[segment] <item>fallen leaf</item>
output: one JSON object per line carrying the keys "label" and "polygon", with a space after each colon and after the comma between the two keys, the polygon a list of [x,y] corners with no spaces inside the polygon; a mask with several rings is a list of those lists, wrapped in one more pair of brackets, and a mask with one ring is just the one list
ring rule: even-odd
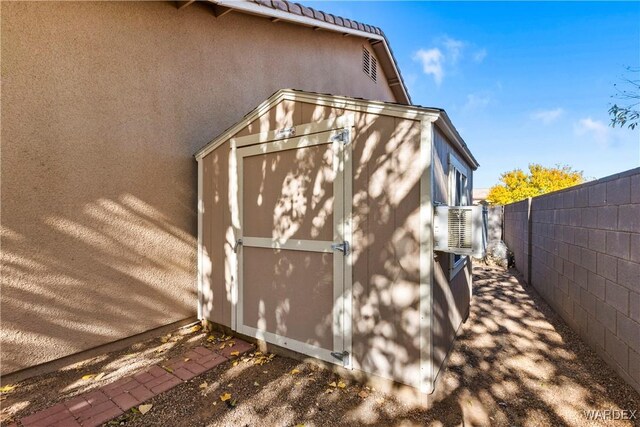
{"label": "fallen leaf", "polygon": [[231,341],[227,343],[227,346],[230,348],[234,346],[235,344],[235,342]]}
{"label": "fallen leaf", "polygon": [[89,380],[93,379],[96,375],[97,374],[89,374],[82,376],[82,380],[86,381]]}
{"label": "fallen leaf", "polygon": [[171,337],[171,334],[164,336],[160,338],[161,342],[163,343],[167,343]]}
{"label": "fallen leaf", "polygon": [[15,389],[17,387],[14,385],[6,385],[1,387],[0,388],[0,393],[7,393]]}
{"label": "fallen leaf", "polygon": [[330,388],[326,390],[326,391],[324,392],[329,394],[335,392],[333,391],[335,390]]}
{"label": "fallen leaf", "polygon": [[188,358],[184,358],[184,362],[187,362],[192,359]]}
{"label": "fallen leaf", "polygon": [[340,380],[337,385],[337,387],[342,388],[340,389],[344,389],[346,386],[346,385],[343,381]]}
{"label": "fallen leaf", "polygon": [[216,340],[215,336],[211,335],[210,334],[207,338],[208,343],[209,342],[212,342]]}
{"label": "fallen leaf", "polygon": [[258,382],[254,382],[253,386],[254,385],[255,386],[259,386],[260,384]]}
{"label": "fallen leaf", "polygon": [[138,414],[141,412],[135,407],[133,407],[130,409],[133,414]]}
{"label": "fallen leaf", "polygon": [[152,404],[146,404],[138,406],[138,409],[142,415],[143,415],[150,411],[153,406]]}
{"label": "fallen leaf", "polygon": [[201,389],[206,389],[208,387],[208,383],[206,382],[204,382],[200,384],[199,387]]}
{"label": "fallen leaf", "polygon": [[203,327],[199,324],[197,324],[195,325],[189,329],[190,334],[191,333],[194,333],[200,331],[202,328]]}
{"label": "fallen leaf", "polygon": [[225,348],[226,344],[227,343],[224,343],[220,345],[219,348],[220,350],[221,348],[221,350]]}
{"label": "fallen leaf", "polygon": [[297,374],[301,371],[297,369],[293,369],[290,373],[293,375]]}
{"label": "fallen leaf", "polygon": [[234,367],[238,365],[238,361],[234,361],[232,364],[233,367],[234,365]]}
{"label": "fallen leaf", "polygon": [[171,373],[175,372],[172,370],[174,369],[172,369],[168,367],[163,365],[162,368],[168,372]]}
{"label": "fallen leaf", "polygon": [[228,401],[232,397],[230,393],[225,393],[221,395],[220,396],[220,400],[224,402]]}
{"label": "fallen leaf", "polygon": [[337,385],[335,381],[328,384],[330,385],[328,386],[332,387],[336,387]]}
{"label": "fallen leaf", "polygon": [[358,396],[364,399],[368,397],[369,395],[367,391],[363,390],[358,393]]}
{"label": "fallen leaf", "polygon": [[232,356],[239,356],[239,351],[234,351],[229,354]]}
{"label": "fallen leaf", "polygon": [[235,400],[228,401],[226,402],[228,407],[233,408],[235,407],[237,403],[237,399],[233,399]]}
{"label": "fallen leaf", "polygon": [[302,424],[297,424],[296,427],[305,427],[305,425],[301,423]]}

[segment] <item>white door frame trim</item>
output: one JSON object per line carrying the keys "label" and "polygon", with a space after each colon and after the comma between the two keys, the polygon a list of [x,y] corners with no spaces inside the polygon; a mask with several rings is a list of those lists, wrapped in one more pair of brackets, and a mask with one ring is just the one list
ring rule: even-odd
{"label": "white door frame trim", "polygon": [[[295,128],[314,133],[264,142],[275,136],[275,132],[268,132],[231,139],[231,155],[235,161],[235,175],[236,187],[230,186],[230,199],[232,205],[232,212],[237,212],[237,225],[233,220],[234,237],[237,241],[242,238],[242,243],[233,254],[231,264],[235,265],[235,279],[232,284],[232,328],[241,333],[332,363],[348,368],[352,368],[351,354],[352,340],[352,257],[350,253],[343,256],[341,252],[332,249],[331,245],[335,243],[352,242],[351,219],[352,174],[351,157],[352,146],[350,138],[354,122],[352,113],[337,118],[298,126]],[[285,241],[243,235],[243,211],[242,202],[243,180],[243,165],[245,157],[324,144],[332,144],[334,156],[333,163],[335,178],[333,183],[334,197],[334,241],[290,239]],[[333,349],[323,349],[311,344],[299,341],[254,328],[243,324],[243,309],[241,300],[243,293],[243,261],[242,246],[273,248],[319,252],[333,252],[333,345]],[[334,352],[341,353],[345,351],[350,354],[341,361],[330,354]]]}

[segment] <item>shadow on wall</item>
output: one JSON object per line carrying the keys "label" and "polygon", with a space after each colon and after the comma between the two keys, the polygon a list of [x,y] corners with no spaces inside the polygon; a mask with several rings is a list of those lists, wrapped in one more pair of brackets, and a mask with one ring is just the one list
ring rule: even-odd
{"label": "shadow on wall", "polygon": [[[353,199],[344,203],[353,205],[353,354],[355,367],[407,384],[415,384],[420,374],[419,293],[419,233],[420,179],[423,172],[419,166],[420,122],[372,114],[357,114],[353,142]],[[290,239],[333,240],[333,178],[330,148],[320,150],[307,147],[292,155],[282,152],[256,156],[253,160],[243,162],[243,182],[244,236],[265,237],[280,242]],[[324,294],[321,289],[331,285],[326,275],[305,276],[309,266],[296,264],[293,252],[281,251],[275,255],[276,260],[261,267],[263,274],[252,274],[260,283],[252,286],[256,294],[245,295],[243,311],[253,327],[283,334],[313,345],[325,342],[331,337],[331,313],[340,303],[334,298],[321,315],[310,314]],[[228,189],[216,189],[212,196],[216,202],[228,196],[230,207],[225,225],[219,232],[226,240],[219,239],[210,249],[214,282],[216,277],[226,277],[224,294],[205,294],[205,315],[211,318],[212,298],[223,298],[231,302],[231,265],[215,265],[216,254],[231,254],[235,242],[233,227],[240,224],[234,208],[237,187],[231,173],[227,179],[220,171],[235,170],[234,158],[218,152],[229,148],[222,148],[211,154],[211,168],[220,180],[229,179]],[[329,119],[344,114],[344,110],[284,100],[235,136],[244,136]],[[450,306],[440,308],[437,314],[441,323],[452,322],[442,330],[456,331],[462,314],[449,297]],[[323,263],[321,254],[313,254],[306,262],[317,267]],[[271,250],[244,247],[243,251],[251,250],[253,260],[261,250],[266,258]],[[301,278],[312,283],[301,290],[294,288]],[[255,296],[261,291],[269,294],[264,298]],[[439,352],[446,354],[450,341]],[[306,322],[304,330],[295,323]],[[251,265],[265,264],[262,259]]]}
{"label": "shadow on wall", "polygon": [[[105,194],[102,198],[90,201],[75,201],[62,206],[50,206],[52,200],[39,192],[43,205],[29,208],[33,194],[17,194],[15,182],[6,183],[4,189],[10,188],[14,201],[3,198],[2,237],[2,369],[3,374],[45,362],[132,335],[188,317],[195,312],[195,230],[180,226],[193,221],[194,209],[189,205],[194,193],[192,189],[173,186],[171,194],[150,191],[144,180],[144,170],[135,173],[143,184],[127,186],[135,190],[130,193],[110,193],[110,189],[119,185],[86,177],[86,189],[66,194],[70,200],[84,191]],[[73,181],[55,180],[58,186],[72,191]],[[160,156],[155,154],[156,167],[167,167]],[[113,176],[113,181],[122,181],[121,176]],[[95,189],[102,186],[106,189],[102,192]]]}

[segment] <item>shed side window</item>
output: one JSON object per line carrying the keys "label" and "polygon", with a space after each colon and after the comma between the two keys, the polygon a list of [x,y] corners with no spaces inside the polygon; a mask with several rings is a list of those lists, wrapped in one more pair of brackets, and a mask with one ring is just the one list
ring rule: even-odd
{"label": "shed side window", "polygon": [[[466,169],[460,161],[450,153],[449,158],[449,206],[465,206],[469,205],[468,192],[469,194],[468,179]],[[451,254],[450,265],[451,279],[463,267],[466,262],[468,257],[465,255]]]}

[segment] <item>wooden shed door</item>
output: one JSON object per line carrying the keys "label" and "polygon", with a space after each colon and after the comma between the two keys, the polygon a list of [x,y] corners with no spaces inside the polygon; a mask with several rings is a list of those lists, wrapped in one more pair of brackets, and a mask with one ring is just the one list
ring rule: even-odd
{"label": "wooden shed door", "polygon": [[350,184],[350,180],[345,180],[345,148],[349,135],[348,130],[339,129],[243,147],[236,149],[238,181],[239,229],[236,237],[242,241],[237,245],[238,273],[238,295],[236,307],[236,327],[239,332],[321,359],[346,366],[350,365],[345,336],[350,344],[351,299],[345,290],[345,260],[349,250],[346,236],[348,227],[344,210],[345,185]]}

